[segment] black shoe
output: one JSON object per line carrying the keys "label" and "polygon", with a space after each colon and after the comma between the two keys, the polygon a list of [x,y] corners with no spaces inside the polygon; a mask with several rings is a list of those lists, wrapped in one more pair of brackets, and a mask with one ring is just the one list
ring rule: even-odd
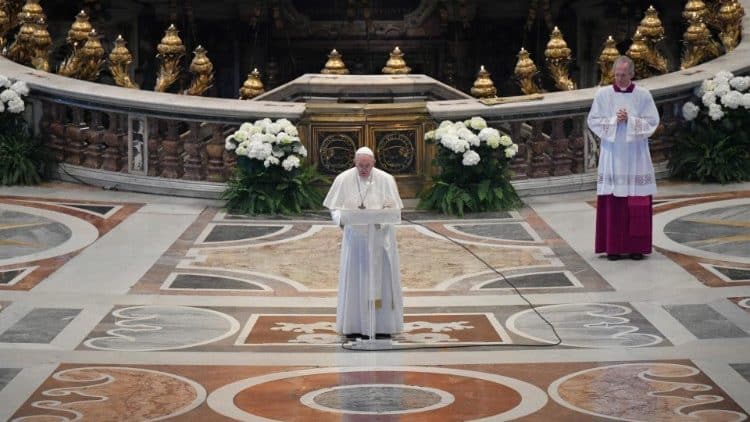
{"label": "black shoe", "polygon": [[644,255],[640,253],[632,253],[628,256],[633,260],[642,260],[644,257]]}
{"label": "black shoe", "polygon": [[351,333],[349,334],[345,334],[345,336],[347,339],[348,340],[353,340],[357,338],[361,338],[363,334],[359,333]]}
{"label": "black shoe", "polygon": [[620,255],[614,254],[608,254],[607,257],[607,259],[611,261],[615,261],[620,259]]}
{"label": "black shoe", "polygon": [[375,339],[390,339],[392,338],[391,334],[385,333],[376,333]]}

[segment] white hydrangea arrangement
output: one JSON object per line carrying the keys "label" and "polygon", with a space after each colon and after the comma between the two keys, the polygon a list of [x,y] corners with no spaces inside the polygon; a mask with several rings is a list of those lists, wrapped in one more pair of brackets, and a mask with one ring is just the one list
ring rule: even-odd
{"label": "white hydrangea arrangement", "polygon": [[720,71],[712,78],[704,80],[701,85],[696,88],[694,93],[698,100],[686,102],[681,109],[685,121],[694,121],[702,111],[713,121],[719,121],[733,109],[746,114],[750,106],[750,76],[734,76],[730,71]]}
{"label": "white hydrangea arrangement", "polygon": [[250,123],[243,123],[238,130],[225,139],[225,149],[234,152],[237,156],[244,157],[262,162],[264,167],[280,166],[288,172],[300,167],[302,161],[307,155],[307,151],[300,139],[297,128],[287,119],[282,118],[275,121],[266,118]]}
{"label": "white hydrangea arrangement", "polygon": [[13,81],[2,75],[0,75],[0,90],[3,90],[0,94],[0,112],[4,113],[21,114],[25,109],[25,104],[23,97],[29,94],[29,89],[26,83],[22,81]]}
{"label": "white hydrangea arrangement", "polygon": [[750,76],[735,76],[731,72],[721,71],[712,78],[704,80],[694,91],[694,99],[685,103],[682,108],[682,115],[685,121],[676,137],[676,144],[670,155],[669,167],[672,176],[678,179],[725,183],[750,180]]}
{"label": "white hydrangea arrangement", "polygon": [[507,159],[515,156],[518,151],[518,145],[514,143],[508,135],[502,134],[495,128],[488,127],[486,121],[481,117],[474,117],[463,121],[453,122],[448,120],[442,121],[437,129],[425,133],[425,140],[434,141],[455,154],[461,154],[463,166],[475,166],[483,159],[479,153],[484,145],[491,150],[495,150],[502,146],[504,155]]}
{"label": "white hydrangea arrangement", "polygon": [[511,173],[509,166],[510,159],[518,153],[519,148],[509,136],[494,128],[489,127],[483,118],[475,116],[463,121],[444,121],[439,124],[438,128],[425,134],[425,140],[437,144],[437,151],[433,162],[440,172],[433,177],[433,185],[421,193],[418,208],[436,210],[444,213],[462,216],[466,212],[482,212],[516,208],[521,202],[510,182]]}
{"label": "white hydrangea arrangement", "polygon": [[324,197],[321,187],[330,182],[318,173],[316,167],[303,163],[308,153],[299,136],[298,128],[286,118],[275,120],[265,119],[244,123],[233,133],[225,139],[225,149],[237,155],[237,165],[232,176],[227,183],[227,189],[222,193],[222,198],[227,200],[226,206],[230,212],[249,214],[299,214],[302,210],[320,208]]}

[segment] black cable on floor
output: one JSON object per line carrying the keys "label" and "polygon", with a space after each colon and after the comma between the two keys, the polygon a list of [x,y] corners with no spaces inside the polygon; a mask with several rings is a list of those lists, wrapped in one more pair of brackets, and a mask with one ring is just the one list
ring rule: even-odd
{"label": "black cable on floor", "polygon": [[426,345],[418,344],[414,345],[408,344],[400,344],[396,347],[391,349],[385,349],[371,350],[354,348],[347,346],[348,342],[342,342],[341,347],[346,350],[359,351],[397,351],[408,350],[431,349],[443,349],[466,348],[489,347],[554,347],[563,343],[554,325],[539,312],[536,308],[520,291],[516,286],[507,279],[503,273],[492,266],[482,258],[472,251],[465,245],[420,223],[407,219],[402,216],[401,219],[410,223],[424,228],[444,238],[465,250],[469,254],[479,261],[492,271],[497,274],[509,285],[510,285],[517,295],[526,302],[531,310],[550,327],[556,339],[555,343],[546,343],[542,344],[536,343],[531,344],[491,342],[479,344],[463,345]]}

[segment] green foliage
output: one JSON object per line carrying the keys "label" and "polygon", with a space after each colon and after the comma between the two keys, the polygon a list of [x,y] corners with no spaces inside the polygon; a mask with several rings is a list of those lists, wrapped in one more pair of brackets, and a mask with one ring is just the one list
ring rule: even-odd
{"label": "green foliage", "polygon": [[672,176],[683,180],[698,181],[702,183],[717,182],[722,184],[750,180],[750,112],[742,107],[732,110],[725,110],[725,115],[721,120],[715,121],[702,111],[696,119],[687,123],[679,133],[669,161],[669,168]]}
{"label": "green foliage", "polygon": [[462,161],[462,154],[457,154],[437,142],[437,154],[432,164],[441,168],[441,173],[433,178],[433,185],[428,188],[420,194],[420,201],[417,208],[424,209],[437,210],[445,214],[462,216],[467,212],[485,212],[519,208],[521,201],[510,182],[510,172],[507,166],[508,160],[504,155],[504,148],[493,149],[483,142],[480,146],[473,149],[480,155],[481,160],[478,164],[471,166],[463,166]]}
{"label": "green foliage", "polygon": [[265,167],[261,161],[239,155],[234,175],[227,183],[227,188],[223,193],[221,198],[227,200],[227,207],[230,212],[254,215],[259,214],[287,214],[300,213],[305,209],[319,209],[324,198],[324,194],[320,186],[330,182],[318,173],[315,167],[306,165],[288,172],[279,166],[273,166]]}
{"label": "green foliage", "polygon": [[39,140],[31,135],[27,129],[22,116],[5,113],[0,116],[0,185],[30,185],[40,183],[54,161]]}

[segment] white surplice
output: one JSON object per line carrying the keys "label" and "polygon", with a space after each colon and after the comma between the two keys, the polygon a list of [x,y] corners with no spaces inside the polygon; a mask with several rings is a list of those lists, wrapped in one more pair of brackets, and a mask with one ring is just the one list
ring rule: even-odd
{"label": "white surplice", "polygon": [[[341,247],[337,315],[337,331],[343,334],[366,333],[369,325],[368,301],[370,294],[367,284],[370,254],[368,247],[368,226],[348,225],[344,229]],[[403,329],[403,302],[401,288],[399,258],[395,233],[395,228],[391,225],[384,225],[375,232],[373,256],[375,264],[373,268],[374,274],[375,298],[378,304],[375,311],[375,332],[389,334],[400,333]],[[370,178],[360,178],[356,167],[343,172],[336,177],[323,203],[325,207],[331,210],[333,220],[336,224],[340,224],[340,210],[344,209],[355,210],[362,204],[368,209],[403,208],[395,180],[390,174],[376,168],[372,169]]]}
{"label": "white surplice", "polygon": [[[632,92],[618,92],[610,85],[599,89],[594,99],[587,121],[589,127],[601,140],[598,170],[597,195],[613,195],[619,197],[652,195],[656,193],[655,177],[648,144],[648,137],[654,133],[659,123],[659,114],[649,90],[636,86]],[[628,122],[618,123],[616,114],[619,108],[626,108],[628,115]]]}

